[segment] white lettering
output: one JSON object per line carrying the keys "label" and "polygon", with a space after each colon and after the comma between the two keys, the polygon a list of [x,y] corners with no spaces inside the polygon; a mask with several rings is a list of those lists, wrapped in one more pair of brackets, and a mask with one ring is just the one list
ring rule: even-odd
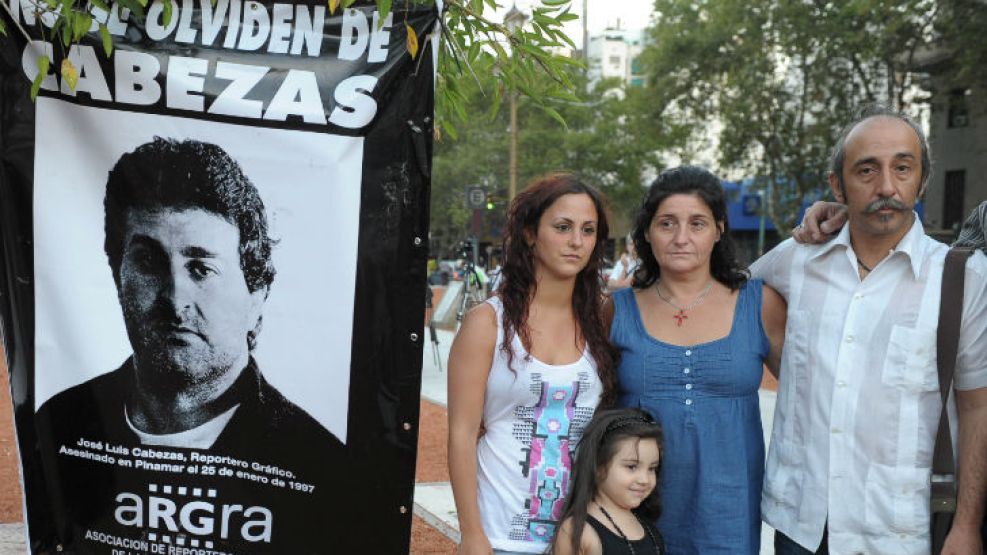
{"label": "white lettering", "polygon": [[[209,503],[201,501],[192,501],[181,508],[180,515],[180,519],[183,529],[195,534],[202,535],[212,534],[214,530],[214,520],[212,517],[214,506]],[[194,514],[197,511],[203,514],[196,518]]]}
{"label": "white lettering", "polygon": [[337,57],[342,60],[356,60],[360,58],[365,50],[369,41],[369,36],[370,32],[367,19],[362,12],[352,9],[347,9],[344,13],[341,28],[341,33],[339,51]]}
{"label": "white lettering", "polygon": [[274,3],[272,10],[272,23],[269,43],[268,44],[268,52],[284,54],[288,52],[289,44],[289,40],[291,33],[291,20],[293,12],[293,6],[288,4]]}
{"label": "white lettering", "polygon": [[114,54],[115,80],[115,97],[118,102],[140,105],[153,105],[161,98],[161,88],[156,79],[160,69],[160,63],[156,57],[145,53],[126,50],[116,50]]}
{"label": "white lettering", "polygon": [[224,505],[222,508],[222,512],[220,536],[223,540],[228,538],[230,516],[243,510],[243,506],[238,504],[233,505]]}
{"label": "white lettering", "polygon": [[68,58],[80,74],[74,91],[70,88],[67,79],[63,79],[61,85],[61,93],[74,97],[79,92],[87,92],[93,100],[112,101],[109,89],[94,50],[91,46],[74,44],[69,48]]}
{"label": "white lettering", "polygon": [[270,32],[270,18],[264,5],[254,0],[248,0],[245,4],[242,27],[244,31],[240,38],[237,48],[241,50],[251,51],[259,49],[266,42]]}
{"label": "white lettering", "polygon": [[[271,542],[271,536],[273,515],[267,508],[254,506],[247,509],[244,513],[244,518],[248,518],[255,514],[259,514],[262,518],[258,520],[245,522],[241,528],[241,536],[246,540],[252,542],[262,541],[267,542]],[[256,533],[249,532],[253,528],[259,528]]]}
{"label": "white lettering", "polygon": [[[26,46],[22,54],[22,67],[26,77],[32,83],[39,73],[37,61],[42,55],[46,55],[50,60],[54,58],[54,49],[51,43],[44,41],[32,40]],[[53,91],[58,90],[58,82],[56,77],[53,72],[53,68],[49,68],[49,73],[42,79],[41,88],[46,90]]]}
{"label": "white lettering", "polygon": [[292,39],[291,50],[291,55],[300,55],[303,45],[306,45],[308,56],[318,57],[321,51],[325,13],[325,6],[320,5],[314,6],[314,18],[309,14],[308,7],[302,4],[297,4],[296,9],[294,32]]}
{"label": "white lettering", "polygon": [[182,8],[178,25],[178,30],[175,36],[175,41],[183,43],[193,43],[197,34],[197,30],[192,28],[192,17],[194,13],[194,0],[182,0]]}
{"label": "white lettering", "polygon": [[230,80],[229,84],[216,98],[208,109],[209,113],[252,118],[262,118],[263,102],[256,100],[249,100],[244,97],[263,79],[271,68],[231,63],[219,61],[216,67],[216,78]]}
{"label": "white lettering", "polygon": [[143,527],[143,502],[141,497],[131,493],[119,493],[116,498],[116,502],[121,503],[128,501],[133,505],[118,505],[114,513],[114,517],[119,524],[126,526],[130,526]]}
{"label": "white lettering", "polygon": [[[154,40],[161,40],[169,36],[175,29],[178,23],[178,18],[173,15],[179,10],[176,0],[154,0],[147,12],[145,25],[148,37]],[[163,16],[164,6],[163,1],[167,1],[171,3],[172,7],[172,16],[166,27],[163,23]]]}
{"label": "white lettering", "polygon": [[292,69],[288,71],[284,81],[279,88],[264,115],[264,119],[276,121],[285,121],[289,115],[300,115],[306,123],[326,124],[325,111],[321,99],[315,74],[312,72]]}
{"label": "white lettering", "polygon": [[240,26],[239,24],[241,16],[241,4],[240,0],[230,0],[230,12],[228,20],[227,31],[223,45],[224,48],[231,49],[235,47],[236,42]]}
{"label": "white lettering", "polygon": [[200,0],[200,10],[202,25],[202,44],[206,46],[211,46],[218,35],[223,25],[226,14],[229,8],[230,0],[217,0],[215,7],[215,11],[213,11],[213,4],[212,0]]}
{"label": "white lettering", "polygon": [[207,60],[203,59],[173,56],[169,59],[166,91],[167,107],[197,111],[204,111],[204,100],[201,95],[192,93],[203,93],[205,79],[198,76],[207,74],[208,66]]}
{"label": "white lettering", "polygon": [[379,26],[379,13],[374,10],[373,17],[373,24],[367,61],[370,63],[378,63],[386,61],[390,36],[390,31],[393,21],[393,11],[389,12],[384,21],[383,26]]}
{"label": "white lettering", "polygon": [[334,92],[334,99],[337,105],[330,114],[329,122],[339,126],[354,129],[362,127],[371,122],[376,113],[377,105],[371,94],[377,83],[377,78],[369,75],[356,75],[344,79],[336,88]]}
{"label": "white lettering", "polygon": [[174,518],[177,508],[175,502],[170,499],[153,496],[149,496],[148,501],[148,526],[151,528],[161,528],[159,523],[163,523],[166,528],[173,532],[177,532],[178,528]]}

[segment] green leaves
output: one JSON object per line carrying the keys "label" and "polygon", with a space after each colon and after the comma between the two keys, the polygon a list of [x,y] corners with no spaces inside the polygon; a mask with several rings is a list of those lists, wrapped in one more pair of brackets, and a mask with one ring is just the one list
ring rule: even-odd
{"label": "green leaves", "polygon": [[382,28],[387,17],[390,13],[392,9],[392,0],[376,0],[377,7],[378,13],[379,11],[378,29]]}
{"label": "green leaves", "polygon": [[[660,16],[649,31],[650,41],[641,57],[653,100],[655,120],[677,119],[693,130],[693,141],[718,144],[719,165],[734,174],[774,183],[767,212],[779,229],[791,229],[803,198],[815,197],[827,191],[825,175],[828,154],[840,129],[862,103],[879,101],[903,108],[914,86],[906,56],[931,35],[927,27],[937,0],[851,0],[827,2],[803,2],[787,0],[656,0],[655,7]],[[709,131],[711,121],[721,130],[714,134]]]}
{"label": "green leaves", "polygon": [[47,75],[49,71],[51,61],[45,54],[37,58],[37,65],[38,73],[32,83],[30,94],[32,101],[35,101],[39,92],[43,80]]}
{"label": "green leaves", "polygon": [[[162,0],[162,5],[163,9],[162,16],[163,25],[166,27],[170,24],[173,13],[173,5],[171,0]],[[139,0],[147,6],[146,5],[147,0]]]}
{"label": "green leaves", "polygon": [[[520,17],[510,23],[495,20],[485,10],[493,7],[493,0],[447,0],[442,32],[442,45],[446,55],[440,56],[439,73],[446,77],[445,84],[454,81],[478,81],[479,71],[488,71],[497,76],[498,90],[520,93],[529,102],[564,127],[564,118],[551,106],[551,102],[571,99],[574,85],[568,69],[573,66],[581,67],[581,63],[565,55],[562,50],[566,46],[573,47],[572,41],[562,30],[563,24],[577,17],[569,11],[571,0],[544,0],[534,8],[530,14],[512,13]],[[443,123],[448,117],[464,122],[455,94],[438,94],[436,107],[437,119]],[[494,110],[499,109],[500,92],[492,106]],[[482,94],[492,94],[485,87]]]}
{"label": "green leaves", "polygon": [[109,58],[112,54],[113,49],[113,45],[112,38],[110,34],[106,25],[101,23],[99,26],[99,31],[105,55]]}

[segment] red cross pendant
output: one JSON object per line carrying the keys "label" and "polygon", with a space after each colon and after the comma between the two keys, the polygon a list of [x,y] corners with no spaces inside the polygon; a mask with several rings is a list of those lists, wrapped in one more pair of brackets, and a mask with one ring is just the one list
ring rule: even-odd
{"label": "red cross pendant", "polygon": [[688,317],[685,313],[685,311],[680,309],[677,314],[673,314],[673,318],[677,320],[677,326],[680,327],[685,319],[688,319]]}

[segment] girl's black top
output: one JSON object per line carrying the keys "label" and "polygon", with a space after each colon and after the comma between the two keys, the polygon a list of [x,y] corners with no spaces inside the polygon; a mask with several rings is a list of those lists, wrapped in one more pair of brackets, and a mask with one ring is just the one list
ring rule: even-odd
{"label": "girl's black top", "polygon": [[[587,515],[587,523],[593,527],[600,539],[604,555],[632,555],[626,540],[611,530],[591,515]],[[633,555],[665,555],[664,543],[660,534],[653,524],[642,520],[642,525],[650,529],[651,535],[646,529],[643,538],[629,541],[633,548]],[[652,534],[658,546],[652,540]]]}

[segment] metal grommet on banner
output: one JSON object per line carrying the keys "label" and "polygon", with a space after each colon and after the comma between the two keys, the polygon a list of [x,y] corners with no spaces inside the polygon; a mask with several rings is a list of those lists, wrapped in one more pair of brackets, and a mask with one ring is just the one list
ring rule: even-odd
{"label": "metal grommet on banner", "polygon": [[410,431],[412,427],[412,426],[409,422],[405,422],[402,426],[405,431]]}
{"label": "metal grommet on banner", "polygon": [[417,341],[419,337],[417,333],[411,333],[410,336],[409,335],[411,341],[416,342],[418,342]]}
{"label": "metal grommet on banner", "polygon": [[413,242],[415,246],[419,246],[421,245],[423,241],[422,241],[421,237],[415,237]]}
{"label": "metal grommet on banner", "polygon": [[406,514],[408,511],[407,507],[403,505],[399,507],[399,510],[401,514]]}
{"label": "metal grommet on banner", "polygon": [[56,544],[55,548],[57,552],[61,552],[64,551],[64,547],[60,544]]}

